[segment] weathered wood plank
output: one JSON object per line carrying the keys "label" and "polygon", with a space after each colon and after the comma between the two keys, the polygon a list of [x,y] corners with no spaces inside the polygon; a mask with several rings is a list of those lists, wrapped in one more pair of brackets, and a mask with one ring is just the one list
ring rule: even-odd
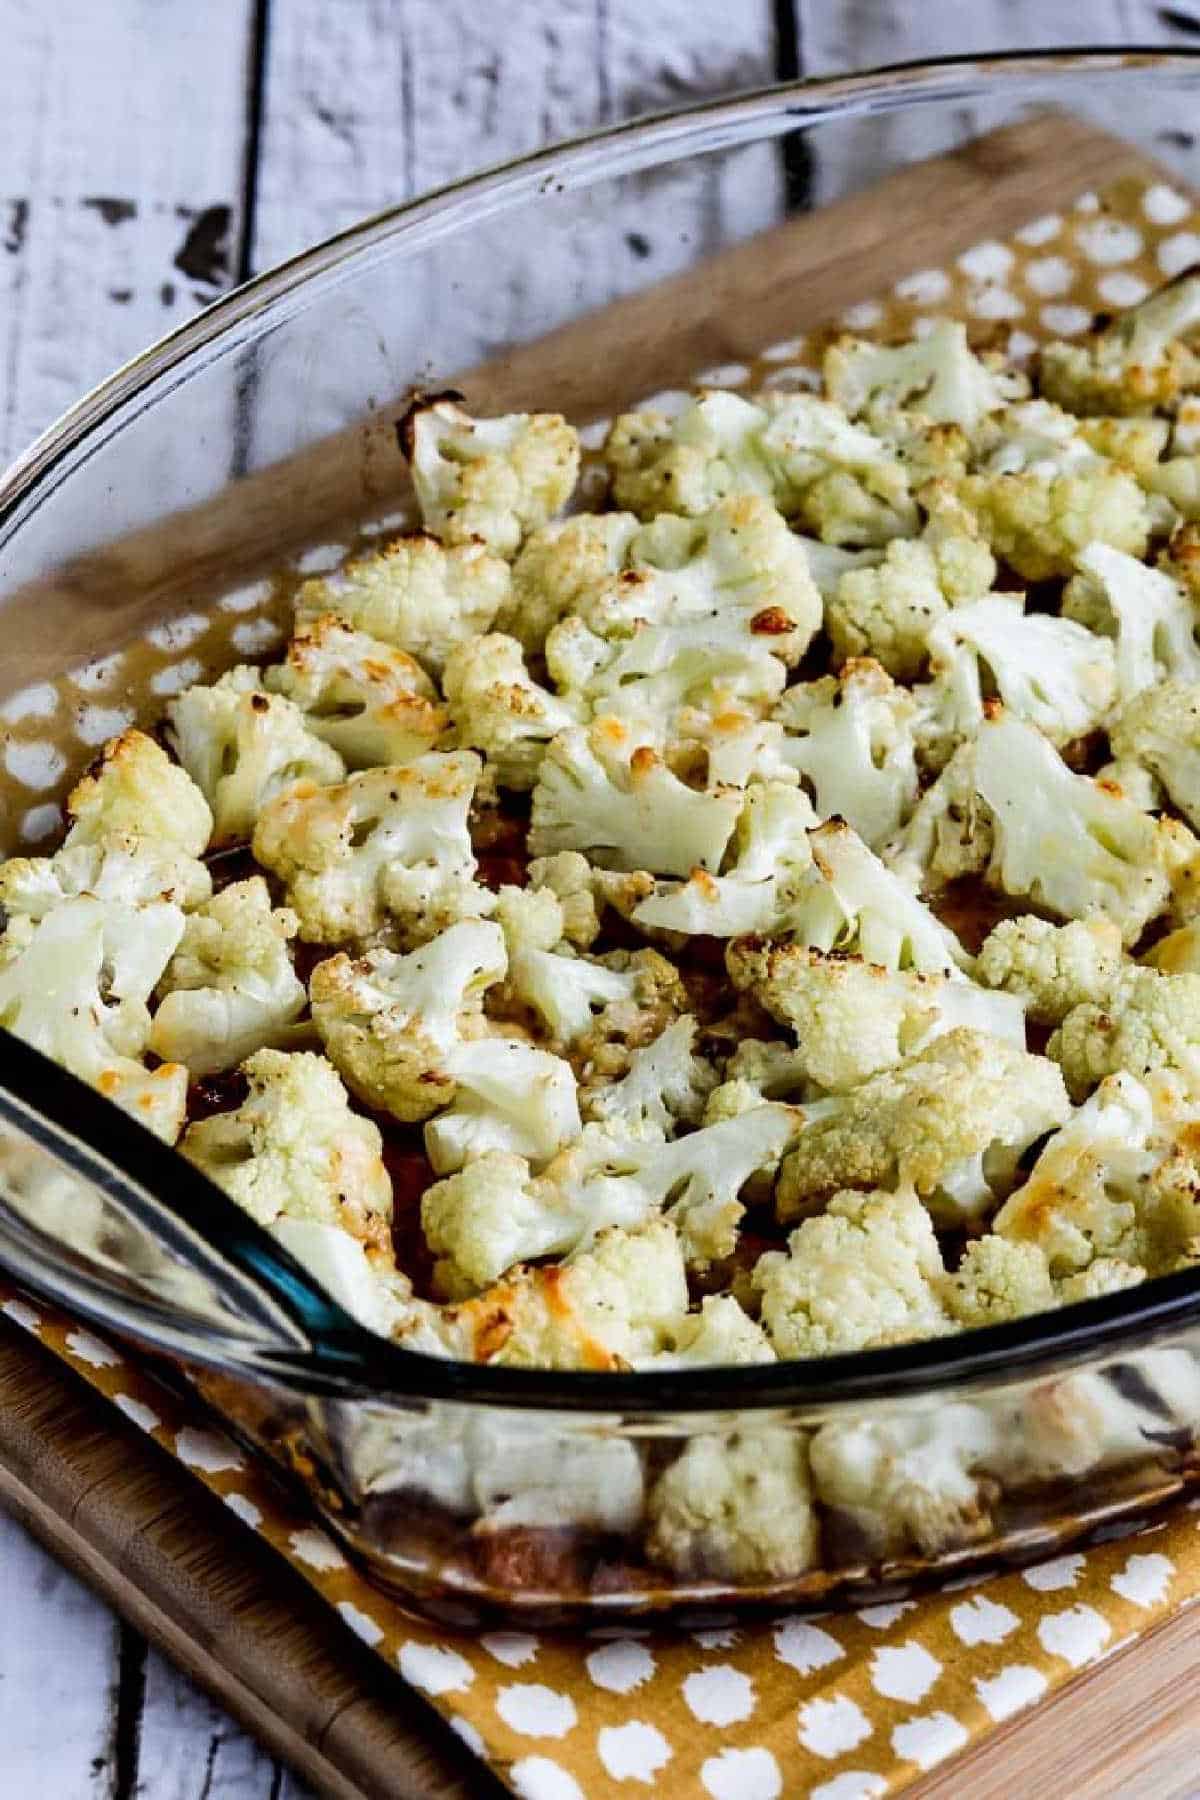
{"label": "weathered wood plank", "polygon": [[0,69],[0,461],[20,448],[86,387],[231,283],[236,263],[242,199],[247,66],[254,0],[207,0],[203,8],[141,0],[99,5],[92,0],[5,0]]}
{"label": "weathered wood plank", "polygon": [[224,1711],[153,1649],[147,1656],[144,1711],[141,1728],[135,1796],[142,1800],[263,1800],[312,1800],[312,1790],[277,1763],[225,1715]]}
{"label": "weathered wood plank", "polygon": [[0,1562],[4,1576],[4,1603],[0,1613],[0,1789],[15,1796],[41,1794],[59,1800],[107,1800],[113,1789],[115,1753],[113,1726],[119,1626],[115,1618],[71,1573],[59,1566],[13,1518],[0,1511]]}
{"label": "weathered wood plank", "polygon": [[[800,68],[805,75],[835,74],[885,64],[945,55],[981,55],[994,51],[1075,46],[1118,47],[1135,44],[1166,48],[1200,46],[1200,7],[1192,0],[1166,7],[1155,0],[1089,0],[1085,8],[1060,0],[979,0],[960,6],[912,5],[909,0],[794,0]],[[992,105],[952,105],[914,117],[891,115],[824,130],[815,142],[813,197],[820,204],[861,188],[898,163],[935,155],[1007,121],[1012,113]],[[1195,101],[1166,86],[1147,115],[1131,118],[1128,99],[1087,98],[1088,118],[1168,160],[1184,179],[1200,180]]]}
{"label": "weathered wood plank", "polygon": [[664,0],[650,8],[636,0],[564,0],[552,9],[535,0],[485,10],[472,0],[400,0],[392,6],[328,6],[321,0],[293,0],[273,11],[268,41],[261,155],[253,249],[255,267],[263,267],[366,214],[495,162],[609,121],[774,78],[774,36],[770,0]]}

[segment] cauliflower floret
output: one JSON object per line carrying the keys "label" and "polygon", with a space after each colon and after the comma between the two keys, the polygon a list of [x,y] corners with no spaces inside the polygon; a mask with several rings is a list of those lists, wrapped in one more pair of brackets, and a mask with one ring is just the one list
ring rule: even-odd
{"label": "cauliflower floret", "polygon": [[646,520],[666,511],[692,516],[706,512],[731,494],[755,494],[772,497],[776,491],[772,472],[758,442],[768,417],[763,408],[731,392],[709,391],[692,401],[674,419],[655,411],[621,414],[610,429],[603,452],[616,502]]}
{"label": "cauliflower floret", "polygon": [[818,950],[856,956],[889,969],[910,968],[923,973],[947,974],[970,967],[970,959],[956,937],[924,906],[901,880],[874,855],[851,828],[839,819],[831,819],[808,834],[813,866],[788,915],[787,923],[799,942]]}
{"label": "cauliflower floret", "polygon": [[792,1153],[784,1161],[776,1194],[777,1213],[784,1222],[814,1211],[825,1197],[845,1187],[871,1188],[910,1185],[946,1212],[972,1215],[995,1203],[988,1179],[988,1162],[998,1154],[1007,1169],[1034,1140],[1066,1119],[1070,1106],[1060,1070],[1044,1057],[1031,1055],[1006,1040],[961,1026],[939,1037],[899,1067],[881,1072],[846,1095],[813,1105]]}
{"label": "cauliflower floret", "polygon": [[761,495],[740,494],[721,501],[695,519],[664,514],[638,529],[624,545],[621,571],[579,590],[570,609],[591,632],[605,639],[635,635],[645,627],[687,624],[696,630],[716,619],[738,627],[742,642],[766,650],[790,667],[799,661],[821,622],[820,596],[810,577],[805,552],[775,507]]}
{"label": "cauliflower floret", "polygon": [[794,1429],[780,1427],[692,1437],[678,1459],[661,1475],[648,1496],[646,1550],[651,1559],[690,1580],[740,1584],[791,1580],[816,1563],[819,1555],[819,1529],[812,1498],[805,1438]]}
{"label": "cauliflower floret", "polygon": [[530,891],[549,890],[560,902],[561,937],[578,949],[589,949],[600,932],[593,871],[585,856],[576,851],[565,851],[530,861],[527,872]]}
{"label": "cauliflower floret", "polygon": [[[1006,1239],[1035,1245],[1046,1258],[1052,1277],[1064,1279],[1102,1259],[1115,1259],[1152,1274],[1165,1273],[1195,1259],[1200,1247],[1200,1172],[1195,1151],[1197,1107],[1171,1078],[1158,1077],[1147,1086],[1125,1071],[1104,1079],[1093,1095],[1047,1143],[1024,1185],[1009,1197],[994,1219],[994,1231]],[[1064,1298],[1087,1297],[1075,1287]]]}
{"label": "cauliflower floret", "polygon": [[601,757],[611,741],[601,722],[588,733],[578,728],[561,733],[551,744],[541,764],[533,794],[529,848],[536,857],[571,848],[585,851],[595,862],[621,870],[688,876],[694,867],[716,869],[742,810],[740,793],[698,793],[676,777],[654,751],[645,746],[633,749],[626,762]]}
{"label": "cauliflower floret", "polygon": [[706,1099],[716,1084],[716,1074],[710,1062],[694,1052],[696,1021],[691,1015],[681,1015],[650,1042],[631,1052],[627,1073],[618,1081],[597,1081],[580,1092],[584,1117],[599,1122],[613,1132],[639,1138],[652,1132],[672,1137],[680,1123],[696,1125],[704,1114]]}
{"label": "cauliflower floret", "polygon": [[150,1072],[137,1060],[146,1048],[151,1023],[146,1004],[184,931],[184,914],[173,904],[157,901],[133,905],[82,894],[63,902],[38,921],[25,917],[12,918],[0,943],[0,1025],[101,1092],[166,1142],[174,1142],[183,1124],[188,1071],[170,1062]]}
{"label": "cauliflower floret", "polygon": [[296,598],[296,621],[301,628],[331,611],[353,627],[418,659],[431,673],[438,674],[452,648],[490,629],[510,594],[510,567],[479,541],[445,547],[426,532],[394,538],[380,550],[351,561],[329,575],[303,583]]}
{"label": "cauliflower floret", "polygon": [[388,1245],[392,1203],[392,1185],[382,1159],[382,1138],[375,1124],[351,1112],[345,1088],[332,1066],[320,1055],[261,1049],[243,1065],[251,1091],[238,1109],[191,1123],[180,1145],[181,1152],[262,1225],[270,1225],[281,1215],[339,1225],[367,1244]]}
{"label": "cauliflower floret", "polygon": [[102,841],[70,844],[49,857],[28,858],[14,857],[0,863],[0,904],[10,916],[21,915],[37,920],[68,899],[87,892],[100,900],[134,904],[155,900],[166,900],[186,910],[202,905],[212,894],[212,878],[205,863],[172,847],[124,831],[105,832]]}
{"label": "cauliflower floret", "polygon": [[425,1126],[425,1151],[436,1174],[445,1174],[461,1168],[471,1158],[491,1149],[508,1150],[542,1166],[581,1134],[575,1073],[564,1059],[522,1041],[505,1038],[484,1038],[457,1043],[446,1053],[444,1067],[456,1086],[452,1105]]}
{"label": "cauliflower floret", "polygon": [[613,1227],[599,1232],[594,1243],[562,1264],[515,1271],[509,1279],[460,1307],[474,1338],[475,1360],[541,1368],[615,1370],[630,1367],[667,1347],[689,1305],[685,1267],[676,1232],[666,1219],[654,1218],[632,1231]]}
{"label": "cauliflower floret", "polygon": [[940,735],[954,739],[974,738],[985,716],[985,696],[997,695],[1012,715],[1038,727],[1053,742],[1062,744],[1096,729],[1115,700],[1116,686],[1113,645],[1074,620],[1024,612],[1022,596],[998,593],[955,608],[928,633],[928,643],[933,683],[922,695],[936,717]]}
{"label": "cauliflower floret", "polygon": [[1054,1308],[1057,1298],[1045,1256],[1035,1244],[988,1233],[968,1244],[956,1271],[939,1285],[941,1300],[953,1320],[963,1328],[982,1327]]}
{"label": "cauliflower floret", "polygon": [[551,889],[501,887],[496,900],[496,919],[504,931],[508,954],[506,997],[533,1011],[550,1041],[559,1046],[568,1045],[591,1028],[595,1013],[614,1003],[633,999],[638,985],[636,971],[608,967],[605,963],[558,950],[564,936],[564,917],[561,903]]}
{"label": "cauliflower floret", "polygon": [[608,589],[613,580],[630,586],[627,557],[640,525],[634,513],[586,513],[557,521],[530,533],[512,568],[512,590],[496,621],[497,628],[517,639],[528,654],[540,651],[551,628],[567,615],[580,613],[586,600]]}
{"label": "cauliflower floret", "polygon": [[919,512],[912,497],[909,468],[904,458],[915,446],[891,443],[860,424],[852,423],[838,407],[809,393],[772,396],[769,420],[758,441],[773,470],[777,502],[785,513],[798,515],[824,542],[856,547],[889,544],[892,539],[914,536],[919,526]]}
{"label": "cauliflower floret", "polygon": [[1125,764],[1140,765],[1149,771],[1192,825],[1200,826],[1200,680],[1163,682],[1143,690],[1127,703],[1108,730],[1114,755]]}
{"label": "cauliflower floret", "polygon": [[776,781],[764,781],[748,788],[722,874],[712,875],[702,868],[694,869],[686,881],[650,883],[650,891],[636,902],[629,916],[641,928],[723,937],[781,929],[812,860],[807,832],[819,822],[810,802],[800,790]]}
{"label": "cauliflower floret", "polygon": [[1044,346],[1039,357],[1039,383],[1045,395],[1077,414],[1149,414],[1178,400],[1181,390],[1200,383],[1200,363],[1189,347],[1178,341],[1200,321],[1200,277],[1190,268],[1082,342],[1053,342]]}
{"label": "cauliflower floret", "polygon": [[[783,690],[786,674],[782,660],[773,653],[780,640],[772,622],[763,635],[745,610],[708,613],[666,624],[645,624],[632,637],[604,642],[575,617],[564,621],[553,629],[546,646],[548,669],[579,717],[597,716],[599,728],[636,744],[675,750],[678,741],[695,735],[697,723],[732,710],[765,711]],[[767,617],[779,623],[773,610]]]}
{"label": "cauliflower floret", "polygon": [[1065,1017],[1048,1044],[1048,1053],[1059,1062],[1073,1097],[1079,1101],[1104,1077],[1123,1071],[1143,1077],[1160,1068],[1179,1068],[1193,1080],[1200,1080],[1200,974],[1165,975],[1153,968],[1124,968],[1102,1002],[1085,1001],[1072,1009]]}
{"label": "cauliflower floret", "polygon": [[1144,1281],[1147,1277],[1145,1269],[1115,1258],[1098,1258],[1085,1269],[1063,1279],[1057,1284],[1056,1293],[1061,1304],[1071,1304],[1123,1291]]}
{"label": "cauliflower floret", "polygon": [[193,1077],[233,1067],[262,1046],[284,1047],[294,1039],[307,996],[293,968],[287,944],[297,931],[296,916],[286,909],[273,910],[265,879],[258,876],[228,886],[186,920],[183,936],[158,986],[161,999],[150,1033],[149,1047],[160,1059],[185,1063]]}
{"label": "cauliflower floret", "polygon": [[827,1091],[844,1092],[894,1064],[947,1029],[969,1024],[1024,1045],[1024,1022],[1021,1004],[1007,996],[986,995],[968,983],[909,970],[895,971],[845,955],[828,955],[800,944],[778,944],[754,938],[735,939],[726,953],[726,966],[736,987],[749,993],[774,1017],[794,1030],[799,1044],[797,1060],[805,1076]]}
{"label": "cauliflower floret", "polygon": [[854,1541],[874,1559],[917,1552],[927,1557],[989,1537],[992,1528],[989,1504],[991,1492],[982,1471],[997,1454],[1004,1435],[1001,1419],[980,1405],[948,1403],[911,1411],[894,1411],[886,1418],[825,1425],[813,1437],[810,1454],[816,1495],[834,1515],[845,1515],[854,1527]]}
{"label": "cauliflower floret", "polygon": [[826,605],[826,624],[835,664],[862,657],[873,657],[898,681],[912,681],[919,675],[927,660],[927,638],[931,629],[948,613],[948,603],[939,579],[936,557],[927,544],[919,540],[898,539],[888,544],[882,562],[873,567],[851,569],[842,576]]}
{"label": "cauliflower floret", "polygon": [[430,753],[405,766],[362,771],[336,787],[300,782],[265,807],[253,833],[254,858],[281,879],[300,921],[300,936],[305,942],[331,943],[367,938],[389,926],[406,945],[424,942],[457,919],[489,913],[493,898],[473,880],[476,866],[468,828],[469,808],[483,765],[473,752]]}
{"label": "cauliflower floret", "polygon": [[187,858],[199,858],[208,846],[214,822],[207,800],[187,772],[176,765],[153,739],[131,728],[105,745],[100,758],[67,796],[66,811],[72,822],[64,843],[68,850],[87,845],[104,845],[117,835],[143,839],[161,855],[175,854]]}
{"label": "cauliflower floret", "polygon": [[214,684],[192,686],[167,704],[171,740],[185,768],[212,806],[214,823],[212,842],[218,846],[249,839],[258,816],[273,798],[302,781],[323,785],[340,780],[346,771],[341,755],[309,730],[303,713],[291,700],[263,691],[259,670],[244,664],[225,673]]}
{"label": "cauliflower floret", "polygon": [[1010,472],[971,473],[958,486],[959,497],[977,518],[994,553],[1030,582],[1071,575],[1081,551],[1098,542],[1141,558],[1146,552],[1152,524],[1150,507],[1133,474],[1098,457],[1094,464],[1057,473],[1035,466]]}
{"label": "cauliflower floret", "polygon": [[459,1298],[485,1289],[516,1265],[551,1255],[562,1256],[592,1242],[598,1232],[612,1226],[638,1226],[646,1219],[645,1205],[624,1206],[619,1192],[613,1205],[581,1204],[578,1194],[565,1192],[551,1181],[532,1178],[528,1160],[509,1151],[489,1149],[474,1157],[459,1171],[428,1187],[421,1199],[422,1226],[430,1249],[439,1258],[434,1271],[440,1292]]}
{"label": "cauliflower floret", "polygon": [[1192,600],[1171,576],[1105,544],[1091,544],[1077,557],[1077,572],[1066,586],[1063,599],[1063,613],[1095,632],[1115,637],[1116,698],[1123,704],[1164,678],[1200,681],[1200,652],[1195,633],[1195,615]]}
{"label": "cauliflower floret", "polygon": [[797,1114],[789,1107],[767,1103],[665,1143],[652,1136],[617,1138],[595,1125],[586,1128],[581,1139],[543,1172],[543,1180],[557,1187],[582,1216],[613,1216],[619,1211],[626,1221],[664,1214],[678,1231],[689,1262],[702,1266],[732,1253],[744,1208],[738,1196],[750,1178],[781,1155],[798,1129]]}
{"label": "cauliflower floret", "polygon": [[450,724],[446,708],[439,704],[434,686],[417,660],[406,652],[348,627],[335,614],[325,614],[298,628],[284,663],[264,670],[264,686],[292,701],[304,715],[308,729],[336,750],[349,770],[406,763],[436,747]]}
{"label": "cauliflower floret", "polygon": [[781,754],[811,786],[818,814],[824,819],[836,814],[845,819],[873,848],[895,833],[915,803],[918,783],[913,741],[916,707],[910,694],[896,686],[878,662],[854,659],[845,665],[840,674],[789,687],[772,716],[788,733]]}
{"label": "cauliflower floret", "polygon": [[981,874],[988,866],[994,851],[994,835],[990,815],[975,790],[975,742],[960,743],[935,781],[920,798],[906,826],[883,851],[884,864],[914,893],[934,890],[965,875]]}
{"label": "cauliflower floret", "polygon": [[1003,715],[984,722],[975,743],[975,785],[992,817],[995,843],[988,878],[1010,897],[1027,897],[1057,915],[1077,919],[1099,911],[1117,923],[1125,943],[1133,943],[1149,920],[1166,909],[1173,879],[1195,849],[1195,841],[1183,825],[1143,813],[1120,793],[1072,772],[1045,737],[1032,727]]}
{"label": "cauliflower floret", "polygon": [[688,1314],[674,1331],[672,1348],[642,1361],[638,1367],[658,1369],[762,1364],[777,1361],[775,1352],[762,1328],[750,1318],[733,1294],[705,1296],[698,1312]]}
{"label": "cauliflower floret", "polygon": [[892,1193],[843,1191],[833,1197],[825,1214],[805,1220],[789,1237],[787,1252],[771,1251],[761,1257],[753,1270],[752,1286],[761,1295],[762,1322],[778,1354],[784,1359],[826,1355],[944,1334],[952,1327],[939,1298],[938,1284],[945,1272],[929,1213],[913,1191]]}
{"label": "cauliflower floret", "polygon": [[283,1212],[269,1227],[271,1234],[360,1325],[388,1338],[421,1313],[421,1303],[413,1300],[410,1280],[396,1267],[390,1246],[365,1243],[341,1226],[306,1217],[296,1217]]}
{"label": "cauliflower floret", "polygon": [[1098,915],[1059,926],[1031,914],[1001,921],[983,942],[974,966],[975,979],[986,987],[1018,996],[1033,1021],[1046,1025],[1059,1025],[1071,1010],[1087,1001],[1103,1007],[1117,985],[1124,962],[1120,931],[1110,919]]}
{"label": "cauliflower floret", "polygon": [[824,603],[828,603],[833,599],[843,575],[854,569],[869,569],[879,566],[887,552],[883,546],[869,546],[854,551],[837,545],[823,543],[818,539],[799,534],[795,534],[804,552],[810,575]]}
{"label": "cauliflower floret", "polygon": [[892,347],[849,337],[838,338],[825,352],[822,371],[827,396],[854,418],[876,405],[914,409],[932,423],[952,423],[971,433],[986,414],[1006,404],[1021,387],[1021,378],[992,369],[970,351],[965,326],[957,320],[939,319],[925,337]]}
{"label": "cauliflower floret", "polygon": [[342,953],[318,963],[311,978],[313,1021],[330,1059],[356,1096],[406,1122],[423,1120],[454,1097],[455,1083],[446,1059],[461,1039],[483,1033],[482,1000],[485,989],[503,978],[506,966],[504,941],[498,925],[476,919],[451,926],[423,948],[404,955],[378,948],[356,963]]}
{"label": "cauliflower floret", "polygon": [[633,979],[633,992],[626,998],[614,999],[604,1006],[572,1047],[572,1056],[588,1082],[621,1079],[629,1070],[633,1053],[653,1042],[672,1021],[689,1010],[688,993],[674,965],[655,950],[645,949],[637,951],[613,951],[604,956],[605,969]]}
{"label": "cauliflower floret", "polygon": [[799,512],[825,541],[871,545],[914,532],[918,523],[907,474],[895,448],[849,420],[839,408],[810,394],[772,396],[761,406],[735,394],[717,391],[704,394],[672,419],[653,412],[623,415],[616,420],[604,448],[616,502],[648,520],[666,512],[696,517],[732,495],[772,497],[785,513]]}
{"label": "cauliflower floret", "polygon": [[443,688],[460,745],[484,752],[501,786],[517,790],[532,788],[549,739],[578,722],[578,709],[539,686],[527,673],[520,643],[499,633],[478,637],[456,648],[447,659],[443,675]]}
{"label": "cauliflower floret", "polygon": [[526,534],[546,524],[570,499],[580,468],[579,436],[560,414],[516,413],[488,419],[473,419],[458,403],[462,396],[451,392],[416,399],[398,426],[401,447],[409,463],[424,524],[448,545],[482,541],[499,555],[513,557]]}

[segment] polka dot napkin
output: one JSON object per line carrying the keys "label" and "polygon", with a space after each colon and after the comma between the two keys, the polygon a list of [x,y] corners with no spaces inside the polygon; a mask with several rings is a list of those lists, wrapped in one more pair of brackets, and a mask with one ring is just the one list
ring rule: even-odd
{"label": "polka dot napkin", "polygon": [[[935,1595],[833,1615],[744,1623],[721,1615],[684,1631],[616,1624],[572,1637],[513,1630],[466,1636],[412,1617],[367,1583],[328,1535],[294,1507],[202,1410],[168,1391],[95,1334],[0,1283],[0,1310],[34,1335],[222,1498],[236,1517],[290,1561],[354,1631],[444,1715],[455,1732],[523,1800],[601,1800],[655,1790],[690,1800],[869,1800],[898,1793],[920,1776],[1200,1596],[1200,1536],[1193,1502],[1164,1519],[1128,1523],[1102,1543],[1020,1572],[956,1582]],[[980,242],[947,267],[914,271],[890,295],[851,306],[841,322],[862,333],[920,331],[939,313],[993,326],[1016,358],[1048,336],[1076,336],[1097,310],[1124,308],[1200,257],[1200,222],[1189,199],[1162,183],[1127,180],[1101,195],[1083,194],[1068,212],[1031,220],[1007,242]],[[59,817],[52,796],[66,766],[119,725],[104,696],[121,671],[112,660],[5,702],[8,773],[28,790],[23,835],[33,842]],[[196,617],[162,629],[154,647],[153,691],[162,696],[195,677],[188,660],[230,623]],[[699,380],[749,389],[813,384],[803,339],[765,350],[758,363],[704,371]],[[277,636],[264,591],[226,599],[243,654]]]}
{"label": "polka dot napkin", "polygon": [[901,1792],[911,1781],[1200,1596],[1200,1500],[1154,1522],[1135,1521],[1101,1544],[1019,1572],[957,1582],[938,1594],[839,1614],[740,1623],[731,1615],[713,1616],[685,1631],[614,1624],[574,1636],[516,1630],[465,1634],[412,1617],[360,1575],[333,1541],[195,1406],[161,1386],[113,1346],[51,1309],[0,1284],[0,1311],[38,1338],[223,1500],[233,1513],[298,1569],[352,1630],[443,1714],[456,1734],[523,1800],[608,1800],[652,1789],[699,1800],[868,1800]]}

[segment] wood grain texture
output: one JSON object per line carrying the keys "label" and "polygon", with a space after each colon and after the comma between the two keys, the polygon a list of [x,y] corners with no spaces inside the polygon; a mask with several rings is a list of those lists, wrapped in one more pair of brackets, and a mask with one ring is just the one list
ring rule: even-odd
{"label": "wood grain texture", "polygon": [[[1062,0],[975,0],[951,6],[913,4],[908,0],[793,0],[801,73],[824,76],[901,61],[943,56],[970,56],[1017,49],[1061,48],[1082,44],[1097,47],[1145,46],[1193,48],[1200,44],[1200,6],[1193,0],[1169,7],[1150,0],[1089,0],[1077,6]],[[894,115],[839,126],[823,135],[814,171],[814,196],[822,202],[856,191],[898,162],[937,154],[995,127],[999,120],[995,107],[966,103],[907,117]],[[1196,102],[1168,89],[1161,93],[1149,122],[1131,121],[1119,101],[1089,100],[1089,116],[1102,127],[1133,137],[1149,155],[1169,146],[1173,163],[1189,181],[1200,177]]]}
{"label": "wood grain texture", "polygon": [[4,0],[0,76],[0,459],[17,450],[90,384],[229,285],[236,265],[244,170],[247,59],[252,0],[206,0],[202,9],[152,0],[54,0]]}
{"label": "wood grain texture", "polygon": [[[424,1703],[394,1678],[289,1568],[250,1534],[174,1460],[116,1414],[98,1413],[92,1392],[16,1327],[0,1321],[0,1497],[40,1537],[170,1655],[182,1661],[221,1701],[330,1800],[479,1800],[498,1791]],[[205,1752],[188,1768],[186,1738],[161,1749],[158,1786],[134,1788],[159,1800],[202,1800],[238,1790],[215,1784],[226,1732],[212,1729],[209,1715]],[[266,1793],[270,1764],[230,1738],[224,1769],[246,1794]],[[190,1706],[174,1689],[174,1713]],[[282,1777],[271,1782],[276,1796],[285,1793]],[[168,1722],[147,1733],[152,1744]]]}

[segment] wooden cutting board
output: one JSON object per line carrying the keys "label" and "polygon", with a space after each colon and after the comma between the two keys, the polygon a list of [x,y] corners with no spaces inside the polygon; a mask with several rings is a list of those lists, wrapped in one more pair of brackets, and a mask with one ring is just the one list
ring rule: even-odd
{"label": "wooden cutting board", "polygon": [[[291,1569],[171,1459],[40,1346],[0,1318],[0,1500],[60,1557],[322,1793],[340,1800],[458,1800],[502,1791],[421,1699],[359,1642]],[[939,266],[981,238],[1002,238],[1024,222],[1124,176],[1147,177],[1150,165],[1127,146],[1075,120],[1035,118],[892,176],[878,187],[815,216],[796,218],[698,269],[469,375],[471,399],[484,410],[537,399],[585,418],[655,388],[679,385],[702,366],[751,356],[772,340],[811,328],[918,268]],[[1157,1800],[1195,1794],[1200,1786],[1200,1608],[1183,1613],[908,1790],[916,1800],[1004,1800],[1021,1789]],[[296,462],[243,483],[236,505],[199,509],[190,536],[202,561],[219,558],[256,515],[280,517],[279,494],[295,490]],[[345,438],[304,453],[307,495],[321,494],[321,520],[335,517]],[[181,552],[178,531],[143,533],[138,559]]]}

